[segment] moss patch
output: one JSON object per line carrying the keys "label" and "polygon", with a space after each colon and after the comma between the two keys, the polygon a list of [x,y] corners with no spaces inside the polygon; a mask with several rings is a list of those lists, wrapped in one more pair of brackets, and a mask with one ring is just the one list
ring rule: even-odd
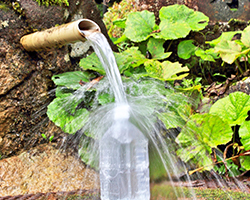
{"label": "moss patch", "polygon": [[39,5],[43,5],[49,7],[47,6],[53,5],[57,5],[61,6],[64,5],[69,6],[69,4],[68,0],[33,0],[36,1]]}
{"label": "moss patch", "polygon": [[250,194],[248,193],[241,192],[229,190],[217,189],[213,189],[195,188],[191,189],[186,187],[174,187],[174,188],[170,185],[168,184],[163,183],[159,184],[154,184],[151,188],[151,199],[154,200],[159,200],[157,199],[166,200],[175,200],[179,199],[183,197],[187,200],[189,200],[193,199],[192,194],[192,190],[195,194],[197,199],[208,200],[230,200],[234,199],[236,200],[240,199],[243,200],[250,199]]}

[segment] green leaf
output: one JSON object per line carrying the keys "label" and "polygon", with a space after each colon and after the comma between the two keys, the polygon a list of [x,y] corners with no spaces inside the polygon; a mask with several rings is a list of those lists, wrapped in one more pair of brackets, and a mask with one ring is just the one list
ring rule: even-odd
{"label": "green leaf", "polygon": [[126,26],[126,18],[122,19],[118,19],[114,21],[113,20],[113,24],[119,27],[120,28],[125,28]]}
{"label": "green leaf", "polygon": [[118,44],[124,42],[128,40],[128,38],[123,34],[120,38],[117,39],[116,37],[114,42],[113,40],[114,44]]}
{"label": "green leaf", "polygon": [[147,48],[151,55],[153,59],[158,59],[160,60],[168,58],[171,54],[171,52],[167,52],[167,53],[164,52],[165,50],[163,46],[163,45],[165,42],[165,40],[161,39],[156,39],[152,37],[151,37],[148,42],[147,44]]}
{"label": "green leaf", "polygon": [[148,73],[149,76],[154,78],[163,79],[163,70],[162,63],[158,61],[153,60],[149,60],[144,64],[145,66],[145,68]]}
{"label": "green leaf", "polygon": [[223,98],[214,103],[210,109],[209,113],[214,114],[222,118],[223,120],[228,122],[230,126],[241,125],[244,121],[248,115],[247,114],[248,110],[250,110],[250,96],[242,92],[236,92],[229,94],[229,96]]}
{"label": "green leaf", "polygon": [[184,127],[181,132],[176,138],[176,142],[182,146],[177,152],[181,159],[186,162],[193,159],[197,161],[199,167],[207,166],[203,169],[209,170],[214,166],[210,166],[213,162],[210,155],[212,152],[211,148],[215,148],[221,144],[225,144],[230,141],[233,133],[230,126],[218,116],[209,114],[196,114],[192,115],[190,119]]}
{"label": "green leaf", "polygon": [[81,81],[85,82],[89,82],[89,76],[86,72],[78,71],[74,71],[72,72],[66,72],[61,74],[55,75],[52,78],[53,82],[58,86],[64,86],[68,88],[77,89],[81,88],[81,85],[78,83]]}
{"label": "green leaf", "polygon": [[98,164],[99,151],[95,148],[99,148],[95,146],[95,142],[92,138],[88,137],[84,137],[86,138],[82,138],[79,145],[78,154],[79,154],[81,159],[83,162],[96,170],[98,170],[99,162]]}
{"label": "green leaf", "polygon": [[85,70],[92,70],[97,72],[103,75],[106,74],[104,69],[99,59],[95,53],[92,53],[92,54],[88,56],[85,58],[81,59],[79,63],[80,67],[81,67]]}
{"label": "green leaf", "polygon": [[155,24],[155,18],[154,13],[145,10],[141,12],[134,12],[129,14],[127,18],[126,24],[126,28],[124,34],[132,41],[136,42],[140,42],[145,40],[149,37],[150,33],[154,30]]}
{"label": "green leaf", "polygon": [[162,38],[166,40],[173,39],[183,38],[187,36],[191,30],[196,31],[202,30],[203,29],[207,26],[209,19],[209,18],[202,13],[194,10],[190,9],[184,5],[180,5],[176,4],[170,6],[164,7],[163,6],[159,12],[159,17],[161,21],[159,27],[161,32],[159,34],[155,34],[157,38],[158,37]]}
{"label": "green leaf", "polygon": [[216,53],[219,53],[223,61],[225,61],[227,63],[232,64],[237,58],[241,56],[241,53],[242,47],[234,41],[229,41],[223,40],[217,44],[214,48]]}
{"label": "green leaf", "polygon": [[164,102],[166,103],[165,112],[159,114],[158,116],[159,118],[164,124],[167,129],[171,128],[175,128],[179,127],[182,128],[185,124],[188,119],[191,115],[191,106],[187,97],[181,93],[174,93],[167,96],[166,95],[166,99]]}
{"label": "green leaf", "polygon": [[163,123],[167,129],[173,128],[182,127],[185,125],[185,121],[181,116],[177,115],[177,113],[173,111],[169,111],[167,112],[161,113],[157,115],[158,117]]}
{"label": "green leaf", "polygon": [[215,58],[217,54],[212,52],[209,50],[203,51],[205,50],[199,49],[195,51],[195,55],[205,61],[215,62],[214,58]]}
{"label": "green leaf", "polygon": [[45,134],[41,134],[41,136],[45,139],[47,139],[47,136]]}
{"label": "green leaf", "polygon": [[165,61],[162,63],[163,69],[163,76],[164,80],[179,80],[187,76],[188,74],[189,73],[185,73],[181,75],[176,75],[179,73],[183,72],[187,72],[189,71],[188,67],[182,67],[182,64],[178,63],[180,62],[175,62],[173,63],[169,61]]}
{"label": "green leaf", "polygon": [[49,137],[49,141],[51,142],[53,140],[54,136],[53,135]]}
{"label": "green leaf", "polygon": [[244,121],[241,125],[239,131],[239,135],[241,139],[240,140],[245,150],[250,150],[250,121]]}
{"label": "green leaf", "polygon": [[108,93],[105,93],[98,95],[98,102],[102,105],[104,105],[109,103],[114,102],[115,98],[114,100],[114,96],[112,96]]}
{"label": "green leaf", "polygon": [[66,97],[72,95],[72,93],[75,91],[73,89],[62,86],[58,86],[56,89],[56,97],[61,97],[59,98]]}
{"label": "green leaf", "polygon": [[230,31],[232,32],[228,31],[230,32],[222,32],[221,36],[218,38],[211,41],[207,41],[205,42],[209,44],[213,47],[215,46],[222,41],[231,41],[233,37],[237,34],[239,34],[243,32],[241,31]]}
{"label": "green leaf", "polygon": [[250,47],[250,26],[247,27],[243,30],[241,40],[243,44],[247,47]]}
{"label": "green leaf", "polygon": [[250,170],[250,157],[248,156],[241,156],[240,159],[241,166],[246,170]]}
{"label": "green leaf", "polygon": [[88,119],[89,112],[84,108],[80,109],[76,109],[77,103],[70,98],[70,96],[63,98],[57,98],[52,101],[49,105],[48,107],[47,114],[50,120],[52,120],[57,126],[61,127],[64,132],[72,134],[73,133],[82,128],[87,121]]}
{"label": "green leaf", "polygon": [[132,47],[120,53],[115,53],[115,56],[117,64],[119,68],[120,73],[122,73],[130,67],[132,67],[134,68],[139,66],[144,63],[147,59],[145,57],[138,49],[138,47]]}
{"label": "green leaf", "polygon": [[180,58],[185,59],[189,59],[193,54],[194,56],[194,54],[196,47],[197,46],[193,45],[193,40],[185,40],[179,43],[177,53]]}
{"label": "green leaf", "polygon": [[148,77],[149,76],[153,78],[157,78],[157,79],[165,81],[166,80],[179,80],[183,78],[188,75],[187,73],[177,76],[177,74],[181,72],[186,72],[190,70],[186,67],[181,67],[181,64],[177,62],[173,63],[169,61],[165,61],[162,63],[158,61],[153,60],[149,60],[144,63],[145,64],[145,68],[148,73]]}

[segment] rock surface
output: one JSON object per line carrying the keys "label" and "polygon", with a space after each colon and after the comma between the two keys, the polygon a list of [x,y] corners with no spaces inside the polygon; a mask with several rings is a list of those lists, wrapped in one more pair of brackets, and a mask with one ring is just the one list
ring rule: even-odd
{"label": "rock surface", "polygon": [[20,44],[20,37],[36,31],[42,30],[80,18],[89,18],[96,22],[101,28],[104,34],[107,35],[106,30],[94,1],[87,1],[69,0],[70,7],[52,6],[47,7],[40,6],[33,0],[26,0],[10,1],[6,0],[1,2],[0,13],[0,157],[5,158],[16,154],[23,149],[28,149],[39,144],[47,142],[40,134],[45,134],[47,138],[54,135],[56,140],[57,136],[62,136],[65,134],[50,121],[46,115],[46,107],[54,98],[54,87],[51,77],[55,74],[62,73],[68,71],[80,70],[78,65],[79,59],[70,57],[70,47],[67,45],[59,49],[53,49],[49,51],[30,52],[26,52]]}
{"label": "rock surface", "polygon": [[76,156],[60,151],[53,144],[47,145],[40,145],[22,153],[18,156],[13,156],[13,157],[0,160],[0,196],[12,196],[28,194],[45,193],[62,191],[87,190],[99,189],[98,182],[98,174],[93,170],[86,167]]}

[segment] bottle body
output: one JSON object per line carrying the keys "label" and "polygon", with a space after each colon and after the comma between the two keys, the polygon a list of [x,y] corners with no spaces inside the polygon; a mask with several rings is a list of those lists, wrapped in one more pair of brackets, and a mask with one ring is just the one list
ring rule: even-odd
{"label": "bottle body", "polygon": [[150,200],[149,170],[148,145],[148,139],[142,134],[140,130],[135,126],[127,119],[121,119],[116,121],[108,130],[104,135],[100,141],[100,162],[99,166],[100,170],[101,198],[103,200]]}

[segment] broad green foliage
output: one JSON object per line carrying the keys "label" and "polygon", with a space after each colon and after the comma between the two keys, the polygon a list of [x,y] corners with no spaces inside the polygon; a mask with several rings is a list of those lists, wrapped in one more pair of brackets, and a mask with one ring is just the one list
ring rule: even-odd
{"label": "broad green foliage", "polygon": [[185,59],[189,59],[193,54],[194,56],[194,53],[197,47],[192,43],[195,41],[191,40],[185,40],[181,42],[180,42],[178,46],[178,50],[177,53],[180,58]]}
{"label": "broad green foliage", "polygon": [[[250,25],[242,31],[237,31],[223,32],[220,37],[211,41],[205,42],[210,45],[210,49],[206,46],[202,45],[197,46],[193,45],[192,40],[186,40],[181,42],[178,46],[178,56],[183,59],[188,59],[192,56],[200,57],[199,64],[204,64],[204,61],[208,61],[207,62],[204,66],[208,68],[208,71],[210,71],[210,66],[212,66],[207,63],[210,62],[214,62],[219,59],[229,64],[234,64],[236,65],[235,69],[239,69],[241,74],[249,68],[250,46]],[[239,62],[244,62],[244,69]],[[234,39],[239,38],[241,39]]]}
{"label": "broad green foliage", "polygon": [[143,54],[139,51],[138,47],[132,47],[120,53],[115,53],[115,56],[120,73],[122,73],[126,70],[131,67],[131,68],[135,68],[140,66],[141,65],[147,60]]}
{"label": "broad green foliage", "polygon": [[75,71],[73,72],[67,72],[62,74],[54,75],[52,78],[53,82],[58,86],[64,86],[68,88],[77,89],[78,89],[82,86],[79,83],[80,81],[87,82],[89,81],[89,74],[84,72],[79,71]]}
{"label": "broad green foliage", "polygon": [[247,114],[247,113],[250,109],[250,96],[242,92],[236,92],[229,94],[229,96],[219,100],[213,104],[211,108],[209,113],[217,115],[228,122],[230,126],[241,125],[245,120],[248,115]]}
{"label": "broad green foliage", "polygon": [[150,53],[152,57],[152,59],[156,59],[161,60],[168,58],[171,54],[171,52],[169,52],[165,53],[165,49],[163,47],[164,42],[165,44],[165,40],[161,39],[156,39],[151,37],[148,42],[147,45],[147,49]]}
{"label": "broad green foliage", "polygon": [[90,101],[93,95],[92,92],[93,89],[89,88],[85,88],[79,83],[81,82],[84,84],[89,82],[89,78],[93,76],[86,72],[74,71],[76,72],[68,72],[61,74],[52,76],[52,79],[57,86],[56,91],[56,98],[52,101],[48,107],[47,112],[48,117],[58,126],[61,127],[64,132],[72,134],[83,127],[86,122],[88,118],[89,112],[86,108],[82,108],[80,105],[85,103],[85,107],[89,106]]}
{"label": "broad green foliage", "polygon": [[52,120],[57,126],[61,127],[64,132],[72,134],[83,127],[86,122],[88,118],[89,112],[84,108],[80,109],[76,109],[76,107],[79,103],[80,102],[75,102],[72,100],[73,96],[71,94],[70,96],[59,98],[54,99],[52,103],[48,106],[47,114],[51,121]]}
{"label": "broad green foliage", "polygon": [[247,47],[250,47],[250,26],[248,26],[248,27],[244,29],[242,33],[242,37],[241,40],[243,44]]}
{"label": "broad green foliage", "polygon": [[241,125],[239,132],[240,138],[241,136],[241,142],[245,150],[250,150],[250,121],[244,121]]}
{"label": "broad green foliage", "polygon": [[209,18],[202,13],[197,11],[194,11],[183,5],[174,4],[176,5],[164,7],[163,6],[159,12],[159,17],[161,21],[159,27],[155,23],[155,18],[153,13],[148,11],[137,12],[129,14],[126,23],[126,28],[124,33],[130,40],[135,42],[139,42],[147,40],[151,36],[157,38],[161,38],[165,40],[183,38],[187,36],[191,30],[196,31],[203,30],[208,23]]}
{"label": "broad green foliage", "polygon": [[222,41],[231,41],[233,37],[237,34],[241,34],[243,32],[241,31],[230,31],[228,32],[223,32],[219,38],[218,36],[218,38],[211,41],[207,41],[206,44],[207,42],[210,46],[214,47],[219,43]]}
{"label": "broad green foliage", "polygon": [[[247,121],[249,111],[250,109],[250,96],[242,92],[236,92],[230,94],[226,97],[217,101],[210,109],[210,113],[216,114],[216,115],[221,117],[230,124],[230,126],[234,127],[236,125],[240,126],[239,131],[240,142],[241,142],[244,148],[244,150],[250,150],[250,124],[248,120]],[[250,168],[250,160],[249,156],[241,156],[240,158],[241,162],[241,166],[245,168],[243,169],[249,170]]]}
{"label": "broad green foliage", "polygon": [[155,18],[154,13],[145,10],[141,12],[136,12],[129,14],[129,15],[126,22],[126,28],[124,34],[132,41],[136,42],[140,42],[146,40],[155,29]]}
{"label": "broad green foliage", "polygon": [[[182,149],[178,150],[177,153],[180,157],[185,162],[193,160],[199,167],[203,167],[208,170],[214,168],[213,163],[210,155],[212,148],[217,148],[218,145],[226,144],[231,141],[234,142],[235,128],[234,128],[237,124],[239,127],[239,134],[240,140],[245,150],[250,150],[250,142],[249,144],[250,136],[250,124],[248,120],[248,115],[250,108],[250,96],[242,92],[234,92],[223,98],[219,100],[211,106],[209,113],[205,114],[198,114],[192,115],[176,139],[176,142],[180,144],[184,150]],[[250,158],[247,156],[241,156],[240,158],[242,167],[246,170],[250,170]],[[215,170],[221,171],[223,169],[215,167]],[[230,166],[235,169],[235,168],[231,162]],[[176,123],[175,121],[172,122]]]}
{"label": "broad green foliage", "polygon": [[212,50],[211,49],[203,50],[202,48],[198,47],[193,44],[194,41],[192,40],[185,40],[181,42],[180,42],[178,46],[178,50],[177,53],[180,58],[185,59],[189,59],[191,56],[196,55],[196,56],[201,58],[204,61],[208,61],[215,62],[215,59],[218,58],[216,53]]}
{"label": "broad green foliage", "polygon": [[161,31],[157,36],[161,38],[168,39],[174,39],[183,38],[187,36],[191,30],[196,31],[202,30],[203,29],[207,26],[209,19],[209,18],[202,13],[197,11],[195,11],[183,5],[181,5],[175,4],[175,5],[164,7],[159,11],[159,17],[161,21],[159,27]]}
{"label": "broad green foliage", "polygon": [[204,61],[216,62],[215,61],[215,59],[219,58],[218,57],[216,52],[215,54],[213,50],[212,52],[211,49],[204,50],[200,48],[199,48],[195,51],[195,55],[198,57],[199,57]]}
{"label": "broad green foliage", "polygon": [[85,70],[92,70],[97,72],[103,75],[105,74],[105,71],[99,59],[95,53],[92,53],[92,54],[85,58],[81,59],[79,65]]}
{"label": "broad green foliage", "polygon": [[[236,31],[232,32],[224,33],[217,39],[209,43],[210,45],[214,46],[214,52],[219,54],[222,60],[230,64],[236,62],[237,65],[240,69],[242,74],[243,72],[238,63],[237,64],[237,60],[243,57],[249,57],[250,47],[250,26],[248,26],[242,31]],[[231,41],[234,35],[239,34],[237,33],[241,33],[241,38],[236,40]]]}
{"label": "broad green foliage", "polygon": [[180,93],[173,93],[171,94],[170,94],[169,98],[167,98],[165,103],[167,104],[165,108],[164,112],[160,113],[157,115],[158,117],[163,123],[167,129],[180,127],[181,129],[186,123],[186,122],[191,115],[191,107],[190,103],[187,98],[187,97]]}
{"label": "broad green foliage", "polygon": [[88,137],[83,137],[85,138],[82,138],[79,147],[80,145],[78,152],[80,156],[80,157],[84,163],[97,170],[98,170],[99,166],[98,159],[97,159],[99,156],[99,152],[95,148],[91,148],[92,145],[93,147],[95,143],[93,139]]}
{"label": "broad green foliage", "polygon": [[224,121],[219,117],[215,115],[207,114],[199,115],[201,114],[196,114],[192,116],[176,139],[176,142],[182,146],[177,152],[181,159],[186,162],[195,159],[195,160],[199,167],[206,166],[204,169],[210,170],[213,166],[213,162],[210,156],[211,152],[212,152],[211,148],[215,148],[221,144],[225,144],[230,141],[233,133],[228,123]]}
{"label": "broad green foliage", "polygon": [[215,49],[215,52],[219,53],[223,61],[228,62],[226,63],[232,64],[235,60],[241,56],[241,52],[242,48],[241,45],[238,44],[234,41],[229,41],[223,40],[215,46],[214,51]]}
{"label": "broad green foliage", "polygon": [[149,61],[145,62],[145,68],[148,73],[149,76],[160,80],[179,80],[183,78],[188,75],[188,73],[184,73],[184,74],[178,76],[176,74],[189,71],[190,70],[186,67],[181,67],[181,64],[177,62],[173,63],[169,61],[165,61],[161,63],[162,62],[151,60],[147,60]]}

